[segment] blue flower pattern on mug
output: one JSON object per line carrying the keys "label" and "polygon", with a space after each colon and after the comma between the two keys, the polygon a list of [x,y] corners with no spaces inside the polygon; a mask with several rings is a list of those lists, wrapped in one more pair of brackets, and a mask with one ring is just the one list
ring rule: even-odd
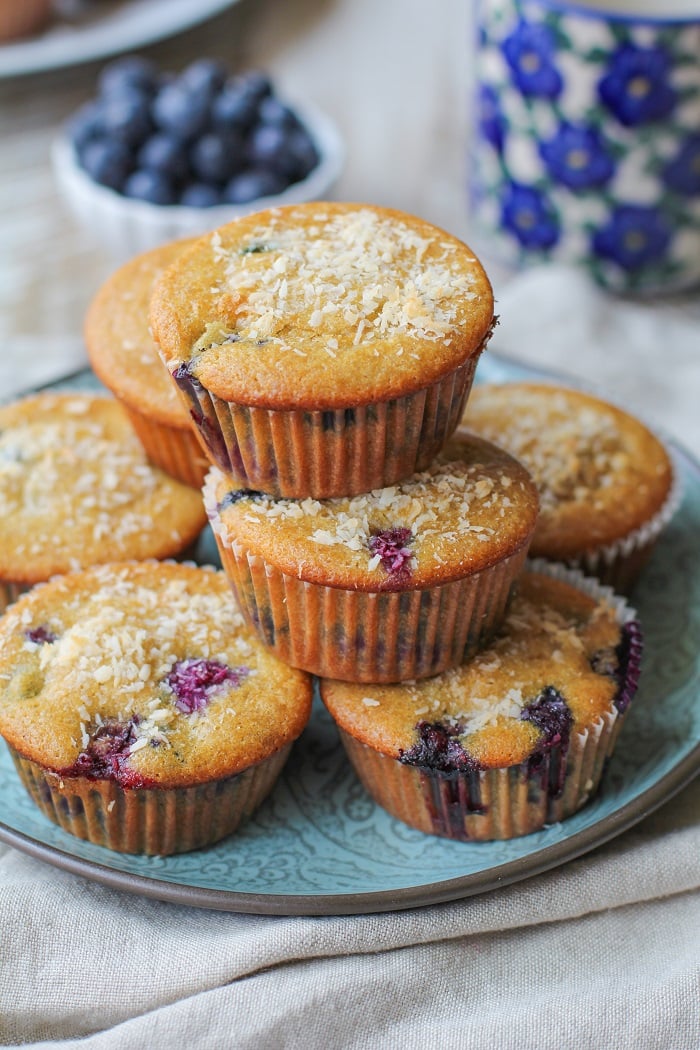
{"label": "blue flower pattern on mug", "polygon": [[665,254],[670,244],[673,232],[670,224],[658,210],[652,207],[633,205],[619,205],[613,209],[607,225],[596,230],[593,235],[593,246],[597,254],[616,263],[627,271],[634,271],[650,263],[660,260]]}
{"label": "blue flower pattern on mug", "polygon": [[[620,288],[679,287],[698,277],[700,263],[688,262],[688,240],[681,241],[680,233],[700,230],[700,133],[697,126],[700,91],[685,75],[697,37],[697,27],[669,28],[660,16],[658,30],[601,17],[599,25],[608,36],[591,43],[588,17],[558,0],[484,0],[480,27],[481,53],[490,55],[481,72],[477,116],[479,138],[488,145],[473,166],[475,214],[511,237],[520,258],[548,256],[585,264],[596,278]],[[570,79],[572,69],[584,68],[581,81]],[[589,98],[581,97],[580,82],[590,85]]]}
{"label": "blue flower pattern on mug", "polygon": [[529,97],[556,98],[561,92],[563,85],[563,79],[553,62],[556,46],[554,35],[548,27],[539,23],[531,23],[521,20],[511,35],[506,38],[502,46],[503,52],[512,72],[515,81],[522,94]]}
{"label": "blue flower pattern on mug", "polygon": [[548,171],[552,178],[573,190],[580,190],[605,186],[616,172],[614,160],[600,133],[592,127],[567,123],[562,123],[553,138],[540,144],[540,153]]}
{"label": "blue flower pattern on mug", "polygon": [[677,93],[669,82],[671,63],[669,52],[662,48],[643,48],[625,43],[615,51],[611,58],[607,74],[599,81],[598,92],[601,100],[624,126],[633,127],[660,120],[670,115],[677,101]]}
{"label": "blue flower pattern on mug", "polygon": [[506,186],[501,205],[501,219],[504,227],[514,234],[521,245],[525,248],[539,250],[549,249],[559,240],[559,227],[556,215],[549,201],[537,188],[511,182]]}
{"label": "blue flower pattern on mug", "polygon": [[695,134],[687,137],[682,144],[677,156],[670,161],[664,168],[663,177],[665,185],[674,192],[686,196],[700,195],[700,134]]}
{"label": "blue flower pattern on mug", "polygon": [[482,85],[479,94],[479,130],[484,139],[489,142],[500,153],[503,148],[507,127],[505,119],[500,110],[498,96],[495,90],[487,85]]}

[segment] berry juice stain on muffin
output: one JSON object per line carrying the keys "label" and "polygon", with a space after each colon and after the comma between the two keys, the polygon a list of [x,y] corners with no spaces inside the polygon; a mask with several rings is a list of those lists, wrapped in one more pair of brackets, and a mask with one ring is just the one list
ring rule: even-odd
{"label": "berry juice stain on muffin", "polygon": [[418,472],[399,483],[352,496],[321,500],[276,498],[244,488],[232,490],[229,476],[213,467],[205,484],[205,502],[225,570],[247,620],[282,659],[317,674],[357,681],[392,681],[435,674],[468,658],[500,624],[512,583],[525,557],[538,512],[536,489],[524,468],[501,450],[469,434],[455,435],[426,471]]}
{"label": "berry juice stain on muffin", "polygon": [[293,742],[305,726],[312,706],[310,677],[281,663],[246,629],[223,574],[187,565],[147,561],[111,564],[61,576],[21,597],[0,620],[0,732],[7,742],[23,782],[46,815],[75,835],[127,852],[170,853],[201,846],[227,835],[259,804],[274,784]]}
{"label": "berry juice stain on muffin", "polygon": [[641,640],[639,626],[610,591],[588,593],[590,581],[583,586],[539,573],[526,572],[521,578],[500,631],[491,642],[467,663],[432,678],[392,685],[364,685],[324,680],[320,690],[360,778],[376,800],[393,814],[424,831],[464,839],[506,838],[532,831],[578,810],[596,789],[617,735],[619,720],[635,692],[639,671]]}
{"label": "berry juice stain on muffin", "polygon": [[175,697],[175,706],[180,712],[189,713],[203,709],[221,686],[227,684],[235,689],[251,671],[248,667],[242,666],[233,668],[214,660],[197,658],[177,661],[165,681]]}
{"label": "berry juice stain on muffin", "polygon": [[62,777],[83,776],[96,780],[113,780],[123,787],[132,788],[148,786],[149,781],[131,768],[128,761],[132,747],[137,739],[136,730],[139,720],[139,716],[135,715],[126,721],[111,718],[101,721],[88,735],[87,743],[81,751],[72,767],[61,770]]}

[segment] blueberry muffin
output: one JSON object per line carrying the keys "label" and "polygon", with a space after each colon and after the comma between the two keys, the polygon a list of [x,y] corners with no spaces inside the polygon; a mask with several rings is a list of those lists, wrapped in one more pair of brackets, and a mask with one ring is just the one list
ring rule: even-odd
{"label": "blueberry muffin", "polygon": [[460,663],[487,641],[502,619],[513,581],[523,565],[538,513],[537,491],[524,468],[504,452],[472,435],[452,439],[427,471],[419,472],[403,483],[356,496],[323,500],[283,500],[234,486],[218,468],[212,468],[205,485],[205,502],[222,560],[245,618],[263,640],[286,662],[317,674],[357,681],[391,681],[431,675]]}
{"label": "blueberry muffin", "polygon": [[322,697],[337,725],[350,759],[367,790],[389,813],[424,832],[461,840],[507,839],[537,831],[578,811],[596,791],[638,682],[642,635],[632,612],[611,591],[573,572],[563,578],[527,571],[521,578],[502,629],[492,643],[467,664],[428,680],[394,685],[363,685],[327,680],[321,683]]}
{"label": "blueberry muffin", "polygon": [[150,462],[182,482],[200,488],[209,465],[199,443],[188,412],[182,403],[156,350],[148,319],[149,302],[154,282],[161,272],[174,261],[189,241],[171,243],[135,257],[115,272],[99,289],[88,310],[85,322],[85,339],[92,368],[98,377],[122,404]]}
{"label": "blueberry muffin", "polygon": [[166,854],[199,848],[228,835],[265,799],[311,712],[310,677],[279,662],[245,629],[223,574],[174,563],[140,562],[107,565],[60,577],[20,598],[0,620],[0,733],[7,742],[24,785],[45,815],[73,834],[108,848],[131,853]]}
{"label": "blueberry muffin", "polygon": [[102,562],[146,558],[170,558],[190,548],[207,522],[200,493],[149,465],[122,407],[112,399],[75,393],[58,395],[42,394],[0,407],[0,500],[3,510],[0,520],[0,609],[27,588],[56,574]]}
{"label": "blueberry muffin", "polygon": [[580,391],[549,385],[515,383],[480,386],[474,390],[462,422],[471,430],[507,449],[527,467],[540,489],[541,511],[530,554],[576,566],[621,591],[629,589],[651,554],[655,541],[677,506],[678,496],[671,460],[662,443],[640,422],[616,407]]}
{"label": "blueberry muffin", "polygon": [[316,203],[267,210],[226,225],[184,252],[156,283],[151,305],[151,322],[161,353],[192,414],[212,462],[242,486],[287,498],[325,498],[358,493],[393,484],[427,467],[457,425],[472,381],[475,365],[493,327],[493,296],[486,274],[469,248],[451,235],[409,215],[369,205]]}

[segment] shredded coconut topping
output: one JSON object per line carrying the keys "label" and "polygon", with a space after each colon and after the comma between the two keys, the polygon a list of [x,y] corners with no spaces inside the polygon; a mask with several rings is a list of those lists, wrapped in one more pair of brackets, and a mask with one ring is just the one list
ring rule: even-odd
{"label": "shredded coconut topping", "polygon": [[[81,568],[81,559],[96,561],[96,550],[125,551],[135,536],[154,534],[154,515],[171,507],[176,484],[147,463],[140,442],[131,431],[118,406],[114,406],[116,414],[102,415],[103,409],[91,414],[91,397],[64,402],[57,398],[55,417],[51,417],[51,400],[47,397],[34,419],[9,417],[0,431],[0,499],[5,530],[0,522],[0,543],[11,543],[17,555],[38,556],[58,540],[73,569]],[[26,523],[26,540],[18,533],[17,520]],[[178,543],[180,536],[175,529],[173,539]]]}
{"label": "shredded coconut topping", "polygon": [[285,347],[284,331],[291,316],[306,318],[305,324],[313,333],[319,330],[327,319],[341,320],[348,333],[345,346],[332,339],[326,340],[323,349],[333,357],[338,351],[388,336],[405,335],[433,341],[443,339],[455,326],[459,304],[476,296],[469,273],[465,273],[463,247],[458,242],[444,241],[437,246],[403,222],[381,217],[368,208],[335,215],[318,214],[316,225],[302,229],[286,226],[274,217],[252,230],[247,246],[231,251],[222,247],[220,238],[212,238],[213,252],[223,265],[221,290],[223,311],[242,340],[272,340]]}
{"label": "shredded coconut topping", "polygon": [[[255,674],[255,649],[240,631],[244,624],[227,589],[219,592],[196,593],[184,579],[172,579],[163,589],[155,590],[114,573],[111,569],[98,570],[102,584],[88,595],[69,596],[52,621],[57,637],[50,643],[35,648],[45,704],[70,694],[81,702],[77,705],[82,747],[103,716],[113,715],[106,698],[104,711],[100,709],[101,697],[119,693],[121,722],[138,715],[133,727],[134,741],[131,752],[151,743],[168,743],[168,733],[184,715],[171,679],[184,664],[209,661],[225,669],[217,686],[216,698],[225,696],[245,678]],[[252,663],[254,667],[243,670],[240,665]],[[106,688],[95,693],[95,684]]]}
{"label": "shredded coconut topping", "polygon": [[543,509],[550,509],[565,501],[588,501],[595,489],[611,487],[617,472],[625,470],[630,462],[615,415],[606,408],[575,404],[562,392],[548,391],[544,398],[541,391],[519,390],[507,387],[507,400],[495,390],[481,400],[478,394],[470,400],[464,422],[485,438],[499,444],[522,462],[531,473],[539,490]]}
{"label": "shredded coconut topping", "polygon": [[[367,552],[367,566],[370,571],[380,568],[385,552],[374,538],[377,534],[387,535],[386,530],[403,530],[412,547],[401,554],[405,560],[416,554],[421,542],[438,537],[448,542],[469,535],[480,541],[488,541],[495,533],[493,526],[476,523],[480,517],[491,512],[503,495],[500,477],[493,478],[485,464],[451,461],[444,463],[435,463],[429,470],[415,474],[407,481],[350,498],[340,497],[321,501],[312,499],[299,500],[279,499],[260,494],[245,503],[244,520],[257,524],[263,518],[273,521],[297,521],[306,528],[310,539],[319,546],[342,546],[353,552]],[[227,509],[221,509],[222,518],[226,517]]]}

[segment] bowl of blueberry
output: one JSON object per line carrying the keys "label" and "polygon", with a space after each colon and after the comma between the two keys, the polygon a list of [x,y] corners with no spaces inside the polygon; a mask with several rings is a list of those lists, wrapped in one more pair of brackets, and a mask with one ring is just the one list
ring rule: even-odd
{"label": "bowl of blueberry", "polygon": [[79,108],[54,144],[52,158],[57,182],[75,216],[113,257],[123,259],[174,239],[202,234],[235,218],[263,208],[326,198],[341,170],[344,157],[343,143],[332,121],[315,108],[281,99],[268,75],[256,70],[233,75],[217,59],[200,59],[177,74],[161,73],[147,58],[129,56],[106,65],[99,78],[97,96]]}

